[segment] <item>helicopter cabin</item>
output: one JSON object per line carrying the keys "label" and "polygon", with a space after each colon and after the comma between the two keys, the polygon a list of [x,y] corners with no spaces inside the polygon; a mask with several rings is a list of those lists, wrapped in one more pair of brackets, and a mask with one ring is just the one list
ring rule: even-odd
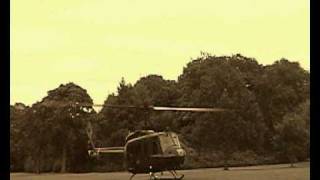
{"label": "helicopter cabin", "polygon": [[132,138],[127,142],[126,147],[126,153],[125,157],[127,161],[126,165],[128,170],[133,173],[144,173],[152,171],[155,172],[165,170],[162,168],[171,169],[176,169],[179,165],[183,163],[183,156],[186,154],[178,155],[176,151],[181,149],[178,137],[175,133],[171,132],[160,132],[156,133],[154,132],[149,134],[139,136],[141,137]]}

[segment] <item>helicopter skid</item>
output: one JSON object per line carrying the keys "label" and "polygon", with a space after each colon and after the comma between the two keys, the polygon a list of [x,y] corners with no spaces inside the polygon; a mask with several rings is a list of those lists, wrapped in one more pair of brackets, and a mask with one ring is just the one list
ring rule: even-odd
{"label": "helicopter skid", "polygon": [[[167,171],[173,176],[169,177],[163,176],[163,172],[161,172],[161,176],[154,175],[156,174],[154,172],[150,172],[149,174],[150,176],[150,180],[182,180],[184,177],[183,173],[182,175],[178,175],[176,171],[175,170],[174,170]],[[130,178],[129,180],[132,180],[135,176],[136,174],[133,173]]]}
{"label": "helicopter skid", "polygon": [[174,178],[170,177],[157,177],[159,178],[155,178],[151,180],[181,180],[184,178],[182,177],[178,177]]}
{"label": "helicopter skid", "polygon": [[157,176],[153,173],[150,173],[150,180],[181,180],[185,177],[184,176],[183,174],[179,176],[176,172],[177,171],[172,170],[168,171],[171,173],[173,177],[171,177]]}
{"label": "helicopter skid", "polygon": [[182,180],[184,177],[184,175],[179,176],[181,177],[158,177],[151,179],[154,180]]}

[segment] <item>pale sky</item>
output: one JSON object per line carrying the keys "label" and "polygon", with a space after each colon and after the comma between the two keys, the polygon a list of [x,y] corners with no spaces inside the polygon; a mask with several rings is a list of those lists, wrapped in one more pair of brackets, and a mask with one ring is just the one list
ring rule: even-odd
{"label": "pale sky", "polygon": [[309,21],[310,3],[306,0],[11,0],[11,73],[10,103],[21,102],[30,105],[40,100],[47,95],[47,91],[56,88],[62,83],[74,82],[86,89],[96,103],[103,103],[109,93],[115,92],[122,76],[128,82],[133,83],[141,77],[150,74],[160,74],[166,79],[176,80],[181,73],[184,66],[203,51],[216,55],[229,55],[240,53],[245,56],[256,58],[260,64],[270,64],[283,57],[293,61],[298,61],[304,69],[309,70],[310,50],[310,25]]}

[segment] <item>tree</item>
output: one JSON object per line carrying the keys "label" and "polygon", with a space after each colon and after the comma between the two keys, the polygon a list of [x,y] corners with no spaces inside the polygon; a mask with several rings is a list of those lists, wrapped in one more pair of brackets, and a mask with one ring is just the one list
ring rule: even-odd
{"label": "tree", "polygon": [[294,112],[288,113],[285,115],[282,123],[277,124],[276,129],[276,134],[273,141],[275,150],[279,152],[280,157],[284,158],[290,162],[292,167],[294,166],[293,163],[298,160],[305,160],[309,155],[310,139],[309,141],[310,135],[309,127],[310,119],[310,103],[308,99],[306,102],[302,103],[296,108]]}
{"label": "tree", "polygon": [[68,170],[73,171],[78,170],[75,168],[84,168],[82,167],[77,167],[77,165],[85,164],[87,153],[87,142],[88,138],[85,133],[87,113],[81,110],[79,104],[87,104],[88,106],[92,105],[92,100],[85,90],[79,86],[73,83],[68,83],[48,92],[48,95],[40,102],[34,103],[30,109],[32,113],[28,120],[30,124],[25,128],[28,133],[30,155],[35,162],[38,168],[37,169],[38,172],[42,171],[42,165],[41,161],[46,161],[44,165],[52,164],[50,170],[52,170],[55,162],[60,161],[60,171],[65,172]]}
{"label": "tree", "polygon": [[[229,57],[223,56],[219,57],[208,55],[192,61],[184,68],[183,73],[178,80],[178,85],[181,92],[181,98],[177,101],[183,106],[210,107],[217,107],[235,110],[227,113],[220,113],[209,116],[206,114],[190,114],[183,118],[195,123],[186,124],[186,128],[192,130],[186,133],[196,134],[201,132],[206,129],[206,137],[199,135],[190,140],[197,142],[202,144],[194,144],[197,146],[205,143],[208,148],[212,144],[218,149],[225,153],[225,157],[226,161],[232,152],[239,150],[251,149],[258,150],[263,142],[263,137],[265,130],[263,118],[259,105],[253,92],[248,86],[249,81],[253,84],[253,75],[249,76],[248,73],[240,72],[245,70],[247,58],[238,55]],[[254,65],[258,70],[260,66],[252,60]],[[191,126],[197,126],[194,128],[188,128]],[[200,142],[205,140],[206,138],[208,142]],[[196,121],[204,121],[200,123]],[[210,119],[212,121],[206,122]]]}
{"label": "tree", "polygon": [[10,105],[10,162],[11,168],[10,166],[11,171],[22,171],[24,168],[24,162],[26,158],[25,145],[26,147],[25,131],[23,131],[23,126],[26,122],[26,118],[28,110],[30,107],[26,106],[22,103],[16,103],[14,106]]}
{"label": "tree", "polygon": [[[165,80],[162,76],[156,75],[147,75],[149,76],[143,77],[136,82],[134,86],[134,90],[137,98],[142,104],[160,106],[176,106],[178,102],[176,102],[180,95],[180,93],[177,88],[177,83],[172,80]],[[174,112],[153,112],[145,112],[147,113],[143,120],[149,122],[149,127],[157,131],[165,130],[168,126],[176,130],[174,126],[175,121],[176,117]]]}
{"label": "tree", "polygon": [[[134,130],[147,128],[151,128],[157,130],[163,130],[167,126],[171,124],[171,122],[163,123],[163,120],[168,119],[170,120],[170,113],[154,113],[144,109],[122,108],[113,108],[103,107],[99,114],[100,118],[99,126],[99,140],[104,141],[103,145],[110,146],[120,145],[118,141],[111,140],[110,136],[115,138],[111,138],[116,139],[114,134],[121,130],[121,139],[124,141],[126,135],[124,130]],[[134,85],[126,84],[124,79],[121,80],[118,87],[117,95],[113,94],[109,95],[104,105],[125,105],[142,107],[152,105],[157,105],[159,106],[164,105],[169,106],[175,103],[175,101],[179,95],[175,87],[176,83],[174,81],[164,80],[161,76],[155,75],[149,75],[138,80]]]}
{"label": "tree", "polygon": [[275,125],[279,123],[283,120],[284,115],[288,113],[293,111],[296,106],[304,101],[309,98],[309,92],[310,76],[308,72],[301,68],[299,64],[295,62],[291,62],[285,59],[280,59],[282,60],[277,61],[271,65],[264,66],[264,70],[258,78],[254,87],[253,90],[256,95],[259,105],[264,117],[268,130],[265,138],[266,140],[265,148],[270,150],[272,137],[275,133]]}
{"label": "tree", "polygon": [[285,114],[291,111],[299,104],[305,101],[309,96],[309,84],[310,80],[309,73],[301,68],[298,63],[290,62],[284,58],[279,61],[277,61],[272,65],[265,67],[265,72],[261,78],[259,85],[261,87],[256,89],[257,96],[262,108],[264,114],[270,122],[268,123],[271,130],[273,129],[272,122],[279,122]]}

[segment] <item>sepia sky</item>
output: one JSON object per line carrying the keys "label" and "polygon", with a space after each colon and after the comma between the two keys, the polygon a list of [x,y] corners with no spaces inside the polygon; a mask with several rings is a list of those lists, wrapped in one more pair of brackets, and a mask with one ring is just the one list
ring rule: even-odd
{"label": "sepia sky", "polygon": [[103,103],[108,94],[114,92],[122,76],[128,82],[134,83],[140,77],[149,74],[159,74],[168,79],[176,79],[186,64],[192,58],[198,57],[201,50],[216,55],[230,55],[238,53],[255,58],[262,64],[270,64],[283,57],[293,61],[299,61],[302,67],[309,70],[310,33],[309,16],[310,9],[308,0],[27,0],[11,0],[11,73],[10,103],[21,102],[30,105],[46,96],[47,91],[58,87],[61,83],[74,82],[86,89],[96,103]]}

